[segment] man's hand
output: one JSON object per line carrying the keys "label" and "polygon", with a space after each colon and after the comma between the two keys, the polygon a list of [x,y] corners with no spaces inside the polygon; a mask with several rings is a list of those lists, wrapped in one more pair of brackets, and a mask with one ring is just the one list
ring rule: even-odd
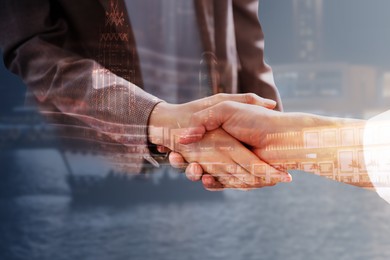
{"label": "man's hand", "polygon": [[[299,113],[283,113],[255,106],[233,102],[223,102],[214,106],[194,114],[191,120],[190,126],[179,139],[181,143],[187,144],[199,141],[207,131],[211,131],[220,127],[238,140],[250,146],[253,152],[266,163],[270,162],[274,159],[279,159],[283,160],[284,155],[281,153],[276,156],[281,158],[270,158],[266,150],[272,145],[293,145],[291,144],[301,145],[302,139],[281,134],[297,130],[301,130],[303,128],[324,125],[335,124],[336,122],[323,117]],[[216,185],[216,181],[208,176],[202,179],[203,183],[206,187]],[[178,167],[182,159],[179,155],[173,154],[171,160],[173,165]],[[191,175],[193,169],[197,169],[197,167],[192,166],[186,169],[186,173]],[[273,134],[280,134],[277,138],[269,138]],[[199,169],[196,176],[200,176]],[[224,187],[229,188],[226,184]]]}
{"label": "man's hand", "polygon": [[265,137],[268,133],[274,133],[284,128],[289,129],[295,125],[292,118],[287,116],[287,114],[256,106],[245,104],[241,104],[236,102],[226,101],[193,114],[188,129],[186,129],[180,137],[179,142],[183,144],[188,144],[196,142],[202,139],[203,135],[208,131],[214,130],[220,127],[238,140],[253,147],[259,147],[264,145]]}
{"label": "man's hand", "polygon": [[213,107],[221,102],[232,101],[236,103],[251,104],[251,105],[264,107],[268,109],[272,109],[276,106],[276,102],[272,100],[262,98],[254,94],[218,94],[213,96],[183,104],[175,105],[177,104],[170,104],[163,102],[158,104],[152,112],[149,121],[149,141],[154,144],[161,146],[164,146],[174,151],[174,146],[179,143],[179,139],[176,140],[172,130],[182,128],[187,129],[194,114],[209,108]]}
{"label": "man's hand", "polygon": [[[271,125],[271,120],[278,121],[278,117],[283,115],[283,114],[264,108],[250,105],[242,106],[236,102],[225,101],[196,113],[192,116],[189,128],[185,130],[178,140],[183,144],[188,144],[200,141],[208,131],[212,131],[220,127],[232,136],[243,143],[250,145],[257,156],[261,153],[261,147],[265,146],[264,137],[270,129]],[[209,190],[220,190],[224,188],[235,188],[227,182],[222,183],[213,173],[208,172],[205,168],[200,166],[196,161],[189,161],[190,163],[185,171],[188,178],[193,181],[202,180],[204,187]],[[172,167],[181,168],[185,167],[185,162],[180,153],[172,152],[169,158]],[[292,179],[291,175],[286,172],[281,172],[280,181],[289,183]],[[268,172],[276,170],[258,157],[266,168]],[[256,185],[247,185],[247,189],[252,188],[256,188]]]}
{"label": "man's hand", "polygon": [[[203,173],[203,168],[217,177],[220,182],[217,182],[212,176],[207,175],[202,178],[206,188],[214,190],[225,187],[245,189],[273,185],[277,182],[284,181],[290,181],[292,177],[285,173],[275,174],[280,178],[276,178],[271,181],[265,181],[263,176],[256,176],[253,165],[264,165],[264,167],[269,167],[239,142],[227,134],[223,131],[218,131],[205,137],[204,141],[197,146],[202,147],[203,151],[199,150],[195,151],[181,150],[178,140],[173,133],[176,132],[176,137],[180,137],[182,134],[179,128],[188,129],[193,114],[216,105],[227,100],[237,103],[250,104],[254,106],[261,106],[267,109],[273,109],[276,104],[273,100],[264,99],[253,94],[241,94],[235,95],[219,94],[214,96],[181,105],[175,105],[164,103],[157,105],[151,116],[150,121],[149,134],[151,142],[158,145],[161,150],[165,147],[182,153],[187,161],[192,162],[187,168],[186,173],[190,180],[199,180]],[[170,162],[175,167],[182,167],[186,165],[183,157],[178,153],[173,152],[170,156]],[[213,149],[213,152],[205,152],[205,149]],[[168,137],[162,133],[160,132],[169,133]],[[235,150],[228,150],[233,146]]]}
{"label": "man's hand", "polygon": [[[238,141],[221,129],[217,129],[207,133],[200,142],[186,146],[182,146],[178,151],[187,161],[192,162],[187,170],[186,174],[189,179],[194,181],[199,180],[203,169],[211,176],[205,177],[203,182],[206,182],[206,188],[210,190],[218,190],[226,187],[238,189],[245,189],[258,188],[268,186],[272,186],[280,182],[290,182],[291,178],[288,173],[276,170],[260,159]],[[268,174],[272,172],[273,178],[266,178],[265,172],[257,171],[261,167],[267,170]],[[213,183],[211,175],[218,181]]]}

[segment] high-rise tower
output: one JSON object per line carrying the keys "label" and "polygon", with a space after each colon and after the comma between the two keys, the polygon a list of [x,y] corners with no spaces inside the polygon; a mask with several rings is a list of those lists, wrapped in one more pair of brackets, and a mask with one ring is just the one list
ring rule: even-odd
{"label": "high-rise tower", "polygon": [[294,52],[295,60],[299,62],[311,62],[321,60],[323,49],[322,45],[323,37],[323,0],[293,0],[293,9],[294,31]]}

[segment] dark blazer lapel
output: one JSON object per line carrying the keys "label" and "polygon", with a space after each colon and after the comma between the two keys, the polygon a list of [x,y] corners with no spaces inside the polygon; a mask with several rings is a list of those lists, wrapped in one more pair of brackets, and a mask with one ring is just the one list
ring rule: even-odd
{"label": "dark blazer lapel", "polygon": [[98,0],[98,1],[106,11],[107,10],[109,9],[109,1],[111,0]]}

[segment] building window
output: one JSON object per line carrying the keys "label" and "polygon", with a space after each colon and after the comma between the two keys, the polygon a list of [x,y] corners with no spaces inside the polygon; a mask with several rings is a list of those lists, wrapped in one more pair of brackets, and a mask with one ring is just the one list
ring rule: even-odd
{"label": "building window", "polygon": [[353,152],[351,151],[342,151],[340,152],[339,153],[339,159],[340,171],[343,173],[348,173],[353,172]]}
{"label": "building window", "polygon": [[353,129],[342,129],[341,132],[341,145],[344,146],[353,146],[355,142],[354,137],[354,133]]}
{"label": "building window", "polygon": [[305,144],[305,148],[309,149],[312,148],[319,148],[319,133],[317,132],[305,132],[304,135]]}
{"label": "building window", "polygon": [[337,137],[336,130],[327,130],[322,133],[322,146],[325,147],[336,147],[337,145],[337,140],[336,135]]}

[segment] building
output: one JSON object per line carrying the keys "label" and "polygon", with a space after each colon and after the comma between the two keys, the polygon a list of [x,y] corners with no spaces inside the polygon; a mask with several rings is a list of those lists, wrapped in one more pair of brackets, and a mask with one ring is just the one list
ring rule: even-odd
{"label": "building", "polygon": [[[281,146],[279,145],[267,147],[266,152],[269,163],[276,168],[288,170],[300,170],[313,173],[326,178],[362,187],[371,188],[372,184],[367,173],[367,167],[377,167],[380,162],[373,161],[371,165],[366,166],[362,144],[364,131],[364,125],[352,125],[345,127],[333,127],[327,126],[308,128],[304,129],[300,132],[296,132],[274,133],[266,136],[272,144],[272,139],[285,140],[284,143],[293,144]],[[266,181],[278,175],[273,172],[264,168],[262,173],[266,176]],[[388,127],[384,129],[378,128],[378,133],[381,131],[388,131]],[[386,185],[389,183],[382,180],[382,184]],[[388,162],[388,161],[381,163],[386,166]],[[283,153],[283,158],[279,157]]]}
{"label": "building", "polygon": [[290,64],[273,66],[274,75],[276,84],[281,94],[285,110],[290,111],[310,112],[325,115],[345,117],[364,117],[368,111],[373,109],[377,110],[379,105],[378,100],[378,92],[381,87],[381,72],[373,66],[351,65],[343,63],[298,63],[296,64]]}
{"label": "building", "polygon": [[322,57],[323,49],[323,0],[293,0],[293,14],[294,46],[295,62],[311,62],[318,61]]}

